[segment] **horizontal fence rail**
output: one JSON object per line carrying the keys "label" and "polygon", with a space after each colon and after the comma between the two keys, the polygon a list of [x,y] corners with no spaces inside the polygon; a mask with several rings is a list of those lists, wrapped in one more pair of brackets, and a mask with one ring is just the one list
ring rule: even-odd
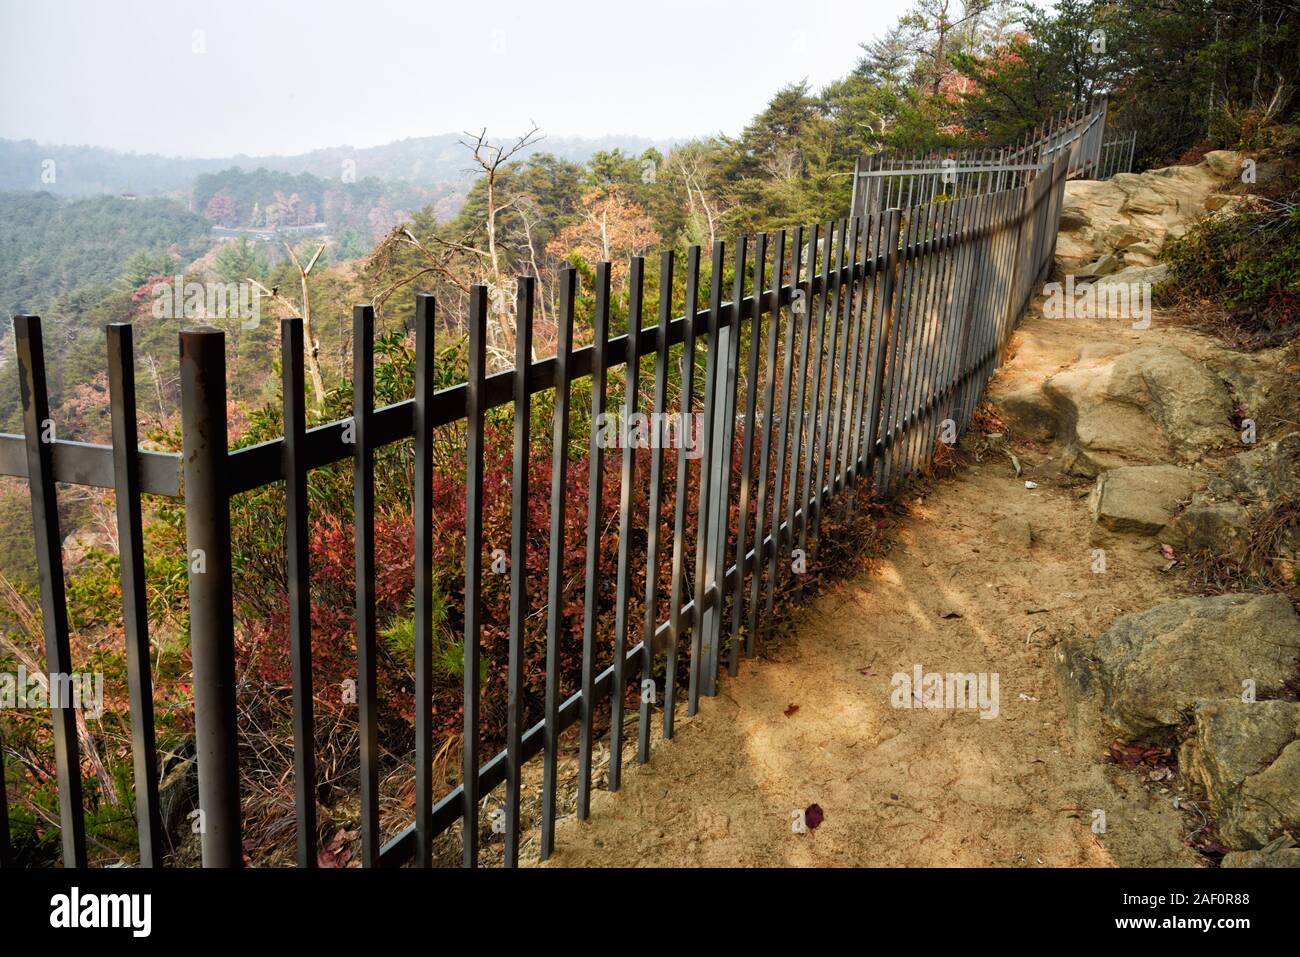
{"label": "horizontal fence rail", "polygon": [[[613,330],[610,263],[596,268],[592,345],[574,347],[577,271],[562,274],[556,356],[533,359],[534,279],[519,280],[515,369],[487,374],[488,289],[475,285],[470,296],[468,381],[434,391],[436,302],[420,295],[415,313],[415,396],[375,409],[374,311],[354,310],[353,418],[305,428],[302,320],[281,320],[284,437],[231,452],[227,447],[225,335],[208,327],[181,333],[183,454],[142,451],[136,439],[130,326],[108,327],[113,445],[42,440],[49,415],[39,318],[16,317],[25,435],[0,437],[0,473],[28,479],[36,525],[47,661],[51,670],[71,671],[56,494],[57,483],[114,488],[117,499],[141,863],[162,864],[140,509],[144,492],[184,502],[203,865],[240,866],[243,860],[236,716],[230,501],[242,492],[284,483],[298,864],[313,867],[317,852],[307,480],[313,469],[351,461],[355,514],[355,612],[361,859],[364,866],[430,865],[433,838],[460,824],[465,866],[478,864],[483,798],[500,790],[505,865],[520,859],[522,767],[543,754],[540,857],[554,852],[561,734],[578,726],[577,817],[590,814],[601,708],[608,710],[608,789],[619,788],[627,711],[636,717],[635,761],[650,760],[657,709],[663,739],[672,737],[675,704],[683,697],[688,714],[770,634],[778,591],[803,588],[794,558],[815,567],[829,510],[846,508],[855,489],[891,494],[966,429],[1014,327],[1051,264],[1064,186],[1074,161],[1061,139],[1041,166],[971,168],[980,185],[941,203],[934,192],[884,191],[892,205],[846,219],[713,246],[660,257],[658,315],[643,316],[648,266],[639,256],[630,263],[625,327]],[[381,820],[375,597],[375,458],[378,450],[413,439],[416,809],[401,830]],[[435,794],[431,711],[433,434],[448,424],[464,431],[463,774],[449,794]],[[488,413],[511,408],[510,576],[504,746],[484,758],[480,660],[484,621],[484,458]],[[604,448],[593,429],[585,447],[590,477],[586,502],[573,501],[566,485],[579,394],[595,420],[608,411],[701,417],[702,455],[694,462],[688,447]],[[551,488],[544,575],[526,575],[532,405],[543,398],[550,412]],[[53,713],[65,863],[87,862],[76,731],[69,708]],[[558,679],[566,580],[577,576],[583,585],[580,682],[568,695]],[[525,699],[526,620],[536,613],[545,619],[544,696],[535,704]],[[585,567],[565,554],[566,514],[586,508]],[[615,580],[604,583],[599,558],[617,549]],[[607,525],[605,494],[617,495],[617,521]],[[685,295],[675,303],[673,277],[682,273]],[[670,400],[670,371],[680,378],[680,395]],[[597,627],[611,621],[614,635],[607,645]]]}

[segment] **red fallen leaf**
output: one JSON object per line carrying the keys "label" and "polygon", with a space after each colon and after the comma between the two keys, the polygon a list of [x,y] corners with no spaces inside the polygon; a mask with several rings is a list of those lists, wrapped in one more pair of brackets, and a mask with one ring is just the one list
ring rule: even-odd
{"label": "red fallen leaf", "polygon": [[804,822],[808,829],[816,829],[824,820],[824,813],[819,804],[813,803],[804,811]]}
{"label": "red fallen leaf", "polygon": [[785,717],[791,717],[799,710],[799,706],[797,704],[791,703],[784,712]]}
{"label": "red fallen leaf", "polygon": [[350,843],[357,836],[355,832],[350,832],[341,827],[336,833],[333,839],[326,843],[318,852],[318,866],[322,868],[345,868],[349,866],[353,853]]}
{"label": "red fallen leaf", "polygon": [[1134,768],[1144,764],[1155,767],[1167,764],[1173,756],[1170,748],[1149,747],[1139,744],[1126,744],[1116,739],[1110,746],[1110,756],[1112,761],[1127,768]]}

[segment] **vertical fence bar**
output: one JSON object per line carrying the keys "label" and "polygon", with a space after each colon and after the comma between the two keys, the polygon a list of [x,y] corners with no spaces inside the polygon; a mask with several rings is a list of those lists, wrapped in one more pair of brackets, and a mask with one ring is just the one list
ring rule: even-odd
{"label": "vertical fence bar", "polygon": [[429,868],[432,862],[433,748],[432,708],[433,704],[433,476],[434,472],[432,410],[436,372],[436,299],[427,293],[416,296],[416,374],[414,408],[414,487],[413,491],[414,561],[416,751],[416,865]]}
{"label": "vertical fence bar", "polygon": [[144,561],[132,327],[125,323],[114,323],[107,326],[107,356],[111,406],[113,464],[129,700],[138,840],[141,867],[157,867],[163,864],[162,829],[159,805],[159,790]]}
{"label": "vertical fence bar", "polygon": [[357,698],[360,746],[360,807],[363,867],[377,867],[381,838],[379,815],[379,766],[375,571],[374,494],[374,441],[371,435],[374,393],[373,335],[374,331],[374,312],[371,306],[355,306],[353,314],[353,449],[356,621],[356,638],[358,673]]}
{"label": "vertical fence bar", "polygon": [[66,867],[86,867],[87,855],[80,760],[74,702],[65,700],[72,668],[56,487],[53,468],[54,424],[50,416],[40,319],[35,316],[18,315],[13,321],[19,375],[40,592],[46,663],[49,674],[51,718],[55,748],[60,821],[64,862]]}
{"label": "vertical fence bar", "polygon": [[626,688],[626,654],[629,608],[632,580],[631,553],[633,488],[635,480],[635,446],[626,433],[639,408],[639,343],[644,291],[644,257],[635,256],[631,259],[629,275],[629,308],[627,332],[623,423],[619,431],[622,438],[622,459],[619,520],[619,544],[617,573],[613,673],[611,685],[611,716],[608,790],[617,791],[620,786]]}
{"label": "vertical fence bar", "polygon": [[927,306],[928,320],[928,335],[917,382],[917,393],[914,400],[915,416],[914,468],[927,469],[932,454],[933,420],[933,405],[931,401],[935,387],[935,361],[943,349],[944,334],[947,327],[944,321],[950,267],[953,251],[953,214],[957,207],[957,202],[941,204],[935,240],[936,266]]}
{"label": "vertical fence bar", "polygon": [[881,413],[883,382],[893,336],[896,301],[895,290],[897,285],[901,258],[899,245],[901,222],[901,210],[891,208],[888,212],[885,247],[887,257],[879,297],[879,321],[876,325],[876,333],[871,375],[870,398],[866,411],[867,423],[865,431],[866,443],[866,458],[865,467],[868,475],[874,476],[874,470],[880,463],[879,443],[884,439],[881,421]]}
{"label": "vertical fence bar", "polygon": [[180,366],[183,433],[184,492],[187,551],[189,562],[189,608],[202,857],[204,867],[241,867],[242,863],[236,709],[224,333],[208,326],[180,333]]}
{"label": "vertical fence bar", "polygon": [[583,821],[589,816],[592,769],[593,729],[595,702],[595,653],[599,596],[597,580],[600,570],[604,460],[604,450],[598,426],[606,412],[607,352],[609,332],[610,286],[610,263],[604,262],[597,265],[592,370],[592,397],[588,509],[584,603],[584,622],[581,679],[580,747],[577,816]]}
{"label": "vertical fence bar", "polygon": [[856,343],[854,349],[854,372],[852,378],[854,385],[853,411],[850,422],[851,432],[848,448],[847,480],[854,485],[861,473],[862,427],[865,420],[864,409],[871,343],[872,319],[875,307],[875,288],[878,281],[877,258],[881,247],[880,228],[884,216],[874,213],[863,221],[863,231],[861,264],[863,275],[855,306]]}
{"label": "vertical fence bar", "polygon": [[281,465],[286,484],[286,565],[289,611],[289,631],[293,718],[298,865],[305,868],[316,867],[316,784],[311,641],[311,616],[308,500],[305,452],[306,432],[303,323],[300,318],[281,319],[282,402],[284,430]]}
{"label": "vertical fence bar", "polygon": [[[809,431],[807,427],[806,397],[808,393],[808,374],[812,348],[812,315],[814,310],[813,291],[816,274],[819,224],[814,224],[809,231],[807,272],[799,301],[802,318],[799,335],[799,349],[795,415],[793,422],[795,430],[791,437],[791,460],[787,523],[787,540],[791,547],[790,555],[793,560],[795,548],[806,563],[804,524],[807,518],[806,495],[799,501],[801,472],[807,469],[810,456],[804,453],[806,445],[804,437]],[[797,563],[791,560],[791,575]]]}
{"label": "vertical fence bar", "polygon": [[486,403],[486,346],[488,321],[487,286],[479,284],[471,288],[469,318],[469,347],[466,401],[466,502],[463,667],[463,706],[462,827],[463,867],[477,868],[478,857],[479,783],[480,670],[482,621],[484,432]]}
{"label": "vertical fence bar", "polygon": [[716,695],[726,601],[727,551],[730,521],[730,500],[734,455],[737,395],[739,383],[739,343],[741,332],[741,307],[744,291],[748,249],[747,238],[741,237],[736,243],[732,302],[719,321],[719,388],[724,390],[714,423],[714,458],[707,459],[714,471],[711,487],[714,497],[710,506],[709,543],[705,582],[715,601],[706,615],[704,632],[705,659],[701,690],[708,696]]}
{"label": "vertical fence bar", "polygon": [[[852,382],[847,378],[849,374],[848,358],[856,345],[852,330],[853,304],[857,280],[859,235],[862,221],[854,217],[849,227],[849,243],[847,259],[844,250],[841,251],[841,273],[840,286],[842,290],[836,307],[842,304],[844,312],[843,327],[843,338],[837,363],[838,388],[836,394],[830,446],[830,472],[828,484],[828,494],[832,499],[842,484],[843,475],[840,463],[843,450],[840,445],[841,433],[847,438],[847,430],[842,421],[851,401]],[[846,279],[843,272],[846,267],[848,274]]]}
{"label": "vertical fence bar", "polygon": [[[673,314],[673,254],[671,250],[662,253],[659,274],[659,318],[656,342],[654,391],[651,424],[650,472],[648,493],[646,587],[642,634],[642,682],[639,713],[637,762],[648,762],[650,750],[650,725],[652,713],[654,683],[655,637],[659,599],[659,571],[661,511],[664,454],[663,449],[667,426],[665,414],[668,373],[668,333]],[[671,708],[671,699],[666,706]]]}
{"label": "vertical fence bar", "polygon": [[525,276],[517,280],[515,347],[516,351],[513,381],[514,416],[511,506],[510,611],[507,692],[507,712],[504,867],[516,867],[518,862],[520,835],[520,807],[522,766],[524,635],[525,622],[528,615],[527,560],[531,402],[529,387],[531,368],[535,277]]}
{"label": "vertical fence bar", "polygon": [[[797,326],[793,305],[799,286],[799,277],[802,249],[803,227],[796,227],[791,248],[790,289],[791,293],[790,320],[786,338],[782,371],[782,397],[778,421],[777,456],[771,523],[772,551],[769,559],[768,584],[765,603],[764,638],[771,634],[779,564],[785,557],[784,545],[788,540],[788,526],[784,532],[781,519],[784,501],[784,489],[787,446],[787,435],[791,435],[790,405],[792,389],[793,364]],[[773,305],[774,323],[778,321],[775,314],[779,311],[783,281],[784,257],[780,256],[776,262]],[[782,245],[786,235],[781,232]]]}
{"label": "vertical fence bar", "polygon": [[686,286],[683,313],[685,325],[682,356],[680,411],[680,428],[683,440],[678,452],[675,493],[669,612],[670,630],[665,666],[663,737],[670,740],[673,734],[678,649],[682,625],[682,611],[685,583],[686,517],[689,494],[689,467],[693,451],[685,436],[695,435],[693,404],[695,369],[695,328],[698,312],[698,294],[700,246],[692,246],[688,249]]}
{"label": "vertical fence bar", "polygon": [[[764,392],[762,420],[762,443],[760,451],[759,482],[754,521],[755,555],[749,602],[749,618],[746,635],[746,654],[752,657],[755,652],[758,628],[758,613],[762,589],[763,571],[769,555],[776,556],[778,539],[774,531],[770,539],[770,552],[764,552],[764,529],[766,524],[772,439],[776,421],[775,405],[781,301],[786,235],[783,229],[778,233],[772,258],[773,272],[772,291],[767,294],[770,313],[766,354],[767,375]],[[764,294],[760,283],[755,289],[755,299]]]}
{"label": "vertical fence bar", "polygon": [[[817,447],[816,442],[820,403],[825,324],[834,228],[834,223],[827,223],[823,237],[821,293],[815,310],[810,296],[809,309],[817,312],[816,327],[812,336],[812,371],[808,386],[808,401],[812,408],[811,415],[806,424],[806,437],[803,482],[799,499],[799,508],[802,514],[799,524],[799,548],[806,560],[808,553],[808,539],[810,532],[812,483],[816,462]],[[815,269],[810,255],[810,288]],[[803,594],[806,580],[801,580],[798,593]]]}
{"label": "vertical fence bar", "polygon": [[558,320],[558,341],[555,366],[555,380],[548,571],[546,656],[545,660],[543,801],[539,859],[546,861],[553,852],[556,806],[560,692],[559,671],[559,641],[564,622],[563,609],[565,565],[565,524],[568,495],[567,480],[568,453],[570,433],[569,411],[572,389],[572,355],[577,272],[573,267],[566,267],[561,278],[561,299]]}
{"label": "vertical fence bar", "polygon": [[832,292],[829,253],[823,296],[823,321],[829,315],[830,325],[824,363],[825,383],[822,400],[818,404],[821,422],[818,434],[816,480],[814,495],[815,504],[812,515],[812,533],[819,537],[825,492],[826,459],[829,451],[833,456],[833,448],[828,449],[828,434],[832,417],[832,404],[835,388],[839,322],[839,310],[846,249],[846,220],[840,219],[838,226],[838,235],[835,242],[835,254],[836,260]]}
{"label": "vertical fence bar", "polygon": [[[740,643],[740,630],[745,621],[745,558],[747,550],[747,535],[750,523],[751,485],[755,431],[757,427],[756,410],[766,258],[767,235],[761,232],[755,240],[752,307],[746,386],[736,541],[736,580],[733,587],[730,655],[728,661],[729,673],[734,676],[738,673],[739,659],[744,650]],[[754,544],[755,554],[753,569],[756,579],[760,570],[762,537],[756,533]],[[741,311],[738,298],[736,312],[736,338],[738,344],[742,333]],[[746,637],[752,649],[752,634],[747,631]],[[738,285],[743,294],[743,278]]]}
{"label": "vertical fence bar", "polygon": [[702,639],[705,623],[705,607],[709,598],[705,562],[709,546],[709,517],[714,467],[714,420],[716,416],[718,365],[726,357],[719,354],[720,322],[725,246],[721,240],[713,244],[704,387],[703,453],[700,464],[694,586],[694,602],[688,689],[688,717],[697,713],[701,681],[701,657],[705,649]]}

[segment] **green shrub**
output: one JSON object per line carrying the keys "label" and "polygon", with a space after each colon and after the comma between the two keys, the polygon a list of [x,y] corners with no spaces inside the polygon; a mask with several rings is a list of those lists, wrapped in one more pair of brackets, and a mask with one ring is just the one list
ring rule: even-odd
{"label": "green shrub", "polygon": [[1224,307],[1234,337],[1250,347],[1268,347],[1291,339],[1300,325],[1300,191],[1283,200],[1256,199],[1253,206],[1231,214],[1211,217],[1165,247],[1164,257],[1170,268],[1159,297],[1166,302],[1212,302]]}

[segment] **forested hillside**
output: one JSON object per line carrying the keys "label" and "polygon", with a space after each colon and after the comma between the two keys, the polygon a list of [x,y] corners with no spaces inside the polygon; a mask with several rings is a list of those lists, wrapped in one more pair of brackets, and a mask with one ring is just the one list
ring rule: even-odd
{"label": "forested hillside", "polygon": [[[359,179],[368,177],[426,187],[465,183],[471,178],[465,167],[461,132],[404,139],[373,147],[333,146],[295,155],[238,155],[215,158],[189,158],[130,153],[90,146],[40,144],[30,140],[0,140],[0,189],[45,189],[61,195],[83,195],[104,192],[168,193],[187,190],[197,176],[235,167],[251,170],[259,168],[293,174],[307,173],[325,180],[338,180],[347,163],[352,165]],[[664,149],[673,144],[633,135],[611,135],[597,138],[550,136],[545,149],[579,164],[601,150],[617,149],[640,151],[651,147]],[[53,161],[55,174],[53,183],[45,173],[47,161]]]}
{"label": "forested hillside", "polygon": [[39,310],[56,295],[117,279],[131,256],[140,250],[169,251],[180,259],[192,258],[207,247],[208,223],[173,200],[157,198],[135,200],[104,196],[67,201],[49,193],[0,192],[0,308],[5,316]]}

